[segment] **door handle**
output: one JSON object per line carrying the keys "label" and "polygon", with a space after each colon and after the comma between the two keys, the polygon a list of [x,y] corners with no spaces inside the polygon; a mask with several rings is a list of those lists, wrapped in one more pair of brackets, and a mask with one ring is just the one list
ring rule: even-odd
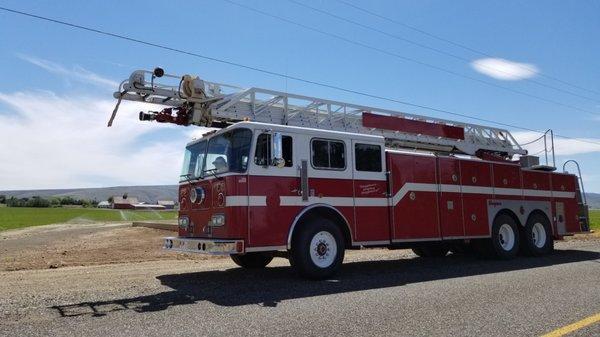
{"label": "door handle", "polygon": [[303,160],[301,161],[300,174],[300,190],[303,202],[304,201],[308,201],[309,197],[308,173],[308,167],[307,160]]}

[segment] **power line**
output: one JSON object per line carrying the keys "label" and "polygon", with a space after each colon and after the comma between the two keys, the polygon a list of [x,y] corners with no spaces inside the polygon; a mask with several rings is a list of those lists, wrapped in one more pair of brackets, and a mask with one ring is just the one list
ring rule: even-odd
{"label": "power line", "polygon": [[[369,10],[344,0],[335,0],[338,2],[362,12],[406,28],[440,41],[447,43],[482,56],[493,58],[498,57],[488,53],[445,38],[428,32],[421,29],[397,20],[388,17]],[[600,95],[600,92],[583,87],[540,72],[538,75],[545,78],[582,90],[599,95]],[[519,66],[523,69],[531,70],[531,68],[526,66],[521,65]]]}
{"label": "power line", "polygon": [[540,140],[546,136],[545,132],[544,134],[539,137],[535,139],[524,143],[520,143],[521,146],[529,145],[538,141],[539,140]]}
{"label": "power line", "polygon": [[[390,33],[380,29],[347,18],[309,5],[296,0],[287,0],[287,1],[297,5],[322,14],[351,24],[401,41],[429,50],[467,63],[471,63],[470,59],[448,52],[438,48],[432,47],[422,43],[408,39],[398,35]],[[567,90],[543,83],[533,79],[525,78],[522,80],[547,88],[561,92],[593,102],[600,103],[600,100],[586,96]],[[498,68],[482,65],[483,68],[499,72],[507,75],[511,75],[511,73]]]}
{"label": "power line", "polygon": [[[187,51],[157,43],[141,40],[123,35],[101,30],[47,17],[20,11],[0,6],[0,10],[7,12],[58,24],[72,28],[83,30],[148,46],[154,47],[211,61],[229,65],[292,80],[362,96],[409,106],[442,113],[493,124],[531,132],[543,133],[543,131],[523,127],[511,124],[499,122],[469,115],[409,102],[401,100],[345,88],[334,85],[284,74],[268,70],[218,58]],[[555,136],[576,141],[598,145],[600,146],[600,142],[596,142],[588,140],[559,135],[555,133]]]}
{"label": "power line", "polygon": [[456,76],[480,83],[539,100],[575,110],[596,116],[600,115],[599,113],[568,104],[556,101],[501,85],[474,77],[466,75],[438,66],[405,56],[374,46],[350,39],[346,37],[318,29],[289,19],[263,11],[259,9],[229,0],[222,0],[231,4],[265,16],[269,17],[316,32],[323,35],[327,36],[355,45],[368,49],[373,50],[386,55],[391,56],[427,67]]}

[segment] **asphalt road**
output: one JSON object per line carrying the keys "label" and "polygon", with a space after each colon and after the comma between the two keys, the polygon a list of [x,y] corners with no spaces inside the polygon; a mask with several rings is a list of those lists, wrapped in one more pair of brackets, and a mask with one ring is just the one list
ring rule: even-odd
{"label": "asphalt road", "polygon": [[[349,253],[340,276],[328,281],[304,281],[293,276],[284,259],[276,259],[268,269],[255,271],[241,270],[225,259],[202,261],[162,261],[42,270],[0,272],[0,336],[68,335],[77,336],[188,336],[192,335],[257,336],[337,335],[354,336],[537,336],[600,312],[600,240],[560,242],[555,254],[541,258],[520,258],[510,261],[482,260],[466,256],[450,256],[438,259],[422,259],[403,251],[372,250]],[[575,331],[574,336],[600,336],[600,323]]]}

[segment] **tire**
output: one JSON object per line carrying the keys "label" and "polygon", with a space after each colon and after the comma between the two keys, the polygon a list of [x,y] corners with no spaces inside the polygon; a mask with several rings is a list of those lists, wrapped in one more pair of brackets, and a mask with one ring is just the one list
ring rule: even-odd
{"label": "tire", "polygon": [[526,225],[523,230],[523,234],[521,246],[524,254],[530,256],[541,256],[550,253],[554,247],[554,243],[550,223],[545,215],[538,214],[533,214],[528,220]]}
{"label": "tire", "polygon": [[513,218],[506,214],[499,214],[494,220],[492,227],[492,234],[490,240],[485,240],[489,251],[493,257],[501,259],[511,259],[515,257],[519,250],[519,229],[517,224]]}
{"label": "tire", "polygon": [[290,255],[290,263],[295,271],[303,277],[316,280],[325,279],[335,274],[340,267],[344,259],[345,247],[343,236],[338,226],[329,220],[325,219],[314,219],[304,224],[297,229],[298,232],[294,234]]}
{"label": "tire", "polygon": [[256,252],[252,253],[248,253],[241,255],[231,255],[231,260],[239,266],[243,268],[250,269],[258,269],[266,267],[273,259],[273,255],[268,253],[260,252]]}
{"label": "tire", "polygon": [[442,244],[430,244],[426,245],[420,246],[411,249],[417,256],[425,258],[439,257],[443,257],[447,255],[449,251],[449,249],[446,245]]}

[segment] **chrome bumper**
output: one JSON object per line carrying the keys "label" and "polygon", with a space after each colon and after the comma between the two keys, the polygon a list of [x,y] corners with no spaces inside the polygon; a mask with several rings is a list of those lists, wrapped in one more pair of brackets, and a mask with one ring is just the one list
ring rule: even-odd
{"label": "chrome bumper", "polygon": [[172,237],[165,237],[163,248],[170,251],[193,253],[199,253],[215,255],[222,255],[239,254],[244,253],[244,241],[242,240],[203,239]]}

